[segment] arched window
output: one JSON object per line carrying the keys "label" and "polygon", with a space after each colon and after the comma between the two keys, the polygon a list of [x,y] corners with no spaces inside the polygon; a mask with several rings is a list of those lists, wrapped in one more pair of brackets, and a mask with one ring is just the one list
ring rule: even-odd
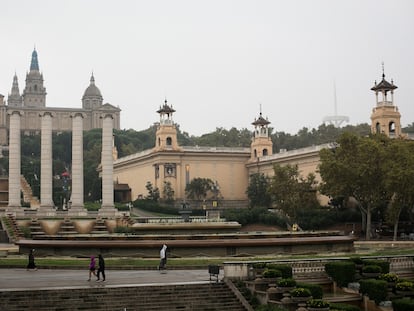
{"label": "arched window", "polygon": [[263,156],[267,156],[268,154],[268,150],[267,149],[263,149]]}
{"label": "arched window", "polygon": [[166,142],[167,146],[171,146],[172,145],[172,141],[171,137],[167,137]]}
{"label": "arched window", "polygon": [[379,133],[377,134],[381,133],[381,128],[380,123],[376,123],[376,125],[375,129],[376,133]]}
{"label": "arched window", "polygon": [[395,124],[392,120],[389,124],[389,133],[395,133]]}
{"label": "arched window", "polygon": [[254,149],[254,158],[258,157],[257,156],[257,151],[258,150]]}
{"label": "arched window", "polygon": [[158,139],[158,146],[162,145],[161,144],[161,141],[159,137]]}

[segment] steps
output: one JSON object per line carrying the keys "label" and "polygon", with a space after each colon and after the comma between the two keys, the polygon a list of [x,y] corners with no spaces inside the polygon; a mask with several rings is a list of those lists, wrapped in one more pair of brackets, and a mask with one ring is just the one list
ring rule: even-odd
{"label": "steps", "polygon": [[8,291],[0,292],[0,310],[16,311],[21,310],[52,311],[93,310],[113,310],[126,311],[139,310],[145,311],[156,310],[163,310],[222,311],[237,311],[246,310],[230,289],[225,283],[205,283],[201,284],[158,285],[130,287],[109,287],[99,286],[91,288],[58,289],[48,290]]}
{"label": "steps", "polygon": [[20,179],[21,190],[23,195],[23,201],[26,202],[30,203],[30,207],[33,208],[38,208],[40,207],[40,203],[39,199],[35,196],[33,196],[33,193],[30,185],[27,181],[23,175],[22,175]]}

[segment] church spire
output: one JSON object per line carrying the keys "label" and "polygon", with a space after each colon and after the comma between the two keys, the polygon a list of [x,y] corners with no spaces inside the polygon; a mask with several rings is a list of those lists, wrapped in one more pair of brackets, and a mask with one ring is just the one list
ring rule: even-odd
{"label": "church spire", "polygon": [[32,70],[39,71],[38,57],[36,49],[34,49],[32,53],[32,55],[30,68],[31,72]]}
{"label": "church spire", "polygon": [[8,97],[8,104],[11,106],[21,106],[22,104],[22,100],[19,89],[17,76],[16,72],[13,78],[13,82],[11,92]]}

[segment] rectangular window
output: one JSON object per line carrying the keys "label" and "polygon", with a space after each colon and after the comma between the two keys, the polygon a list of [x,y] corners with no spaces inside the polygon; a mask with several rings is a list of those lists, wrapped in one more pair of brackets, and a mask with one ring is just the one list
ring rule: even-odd
{"label": "rectangular window", "polygon": [[185,182],[187,186],[190,182],[190,165],[186,164],[185,169]]}

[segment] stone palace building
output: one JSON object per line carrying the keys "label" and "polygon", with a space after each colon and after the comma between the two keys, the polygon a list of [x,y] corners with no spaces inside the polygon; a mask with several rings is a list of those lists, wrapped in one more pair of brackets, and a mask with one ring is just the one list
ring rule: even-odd
{"label": "stone palace building", "polygon": [[102,120],[100,116],[104,113],[110,113],[114,115],[114,129],[120,129],[120,109],[107,103],[103,104],[103,98],[100,90],[95,84],[95,79],[92,74],[89,85],[82,96],[82,108],[68,108],[52,107],[46,106],[46,88],[44,85],[43,75],[39,69],[38,53],[35,49],[32,53],[29,71],[26,75],[25,86],[22,93],[19,91],[18,78],[15,73],[12,84],[11,92],[8,96],[7,103],[0,94],[0,145],[8,145],[10,125],[10,119],[8,111],[19,109],[21,113],[21,131],[28,135],[36,133],[40,133],[41,125],[41,118],[38,116],[45,112],[51,113],[53,117],[53,132],[72,131],[72,124],[70,116],[75,113],[83,113],[83,126],[84,130],[88,130],[96,128],[102,128]]}

